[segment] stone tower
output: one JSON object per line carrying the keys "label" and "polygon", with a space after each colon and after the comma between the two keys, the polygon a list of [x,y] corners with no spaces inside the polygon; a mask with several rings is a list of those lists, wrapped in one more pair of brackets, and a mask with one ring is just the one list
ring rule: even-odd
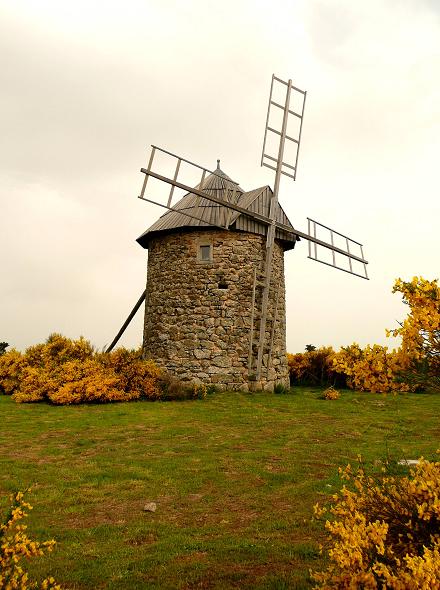
{"label": "stone tower", "polygon": [[[266,245],[266,225],[192,193],[186,195],[173,207],[177,210],[167,212],[138,238],[139,245],[149,250],[143,347],[146,358],[151,358],[181,380],[215,385],[220,388],[234,390],[265,389],[272,390],[276,384],[288,385],[289,381],[286,355],[285,334],[286,320],[285,312],[284,251],[294,248],[296,239],[294,235],[277,230],[274,247],[271,288],[269,292],[267,342],[271,342],[271,354],[265,350],[261,380],[256,384],[252,362],[255,353],[251,325],[258,327],[258,311],[261,301],[259,277],[263,271]],[[236,204],[253,212],[268,216],[271,191],[269,186],[246,192],[237,187]],[[207,177],[198,189],[221,198],[232,181],[218,166],[215,173]],[[293,227],[279,204],[276,216],[277,221]],[[229,216],[229,230],[217,226],[224,224],[225,216]],[[191,214],[206,221],[189,217]]]}

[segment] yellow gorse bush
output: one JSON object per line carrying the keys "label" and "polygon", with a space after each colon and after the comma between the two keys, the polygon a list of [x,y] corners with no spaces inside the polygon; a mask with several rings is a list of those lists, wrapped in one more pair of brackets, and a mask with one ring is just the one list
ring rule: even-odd
{"label": "yellow gorse bush", "polygon": [[144,398],[157,399],[161,398],[160,380],[163,372],[153,362],[142,359],[140,350],[117,349],[109,354],[96,352],[88,341],[83,338],[72,340],[53,333],[44,344],[38,344],[27,349],[24,354],[14,350],[0,356],[0,387],[16,401],[20,403],[47,400],[55,404],[74,404],[92,402],[103,402],[126,401]]}
{"label": "yellow gorse bush", "polygon": [[118,389],[120,382],[118,378],[111,369],[107,371],[98,361],[91,359],[66,361],[62,366],[63,368],[62,373],[58,372],[55,379],[55,388],[50,385],[47,396],[50,401],[56,404],[70,404],[88,402],[99,402],[120,401],[125,399],[125,393],[122,389]]}
{"label": "yellow gorse bush", "polygon": [[26,533],[27,526],[19,523],[29,514],[25,510],[31,510],[32,506],[24,500],[24,492],[18,492],[11,497],[11,506],[5,522],[0,525],[0,590],[29,590],[33,589],[50,590],[61,590],[61,586],[51,577],[47,578],[40,584],[30,579],[22,564],[23,560],[44,555],[45,551],[51,552],[56,544],[54,540],[42,542],[31,540]]}
{"label": "yellow gorse bush", "polygon": [[381,393],[396,391],[410,391],[411,387],[406,383],[396,381],[396,376],[410,366],[406,356],[400,351],[393,350],[389,351],[387,347],[379,345],[367,346],[363,349],[355,343],[347,347],[343,347],[332,358],[332,365],[334,370],[345,375],[347,379],[347,384],[351,389]]}
{"label": "yellow gorse bush", "polygon": [[346,386],[352,389],[382,393],[394,391],[408,391],[412,389],[408,384],[401,382],[396,382],[396,376],[406,369],[409,365],[409,359],[400,351],[389,351],[387,347],[378,345],[366,346],[363,350],[358,344],[354,343],[346,347],[341,347],[340,351],[336,352],[330,347],[324,347],[308,352],[287,355],[290,375],[292,383],[302,383],[310,385],[323,385],[339,382],[341,386]]}
{"label": "yellow gorse bush", "polygon": [[398,292],[402,294],[404,302],[409,306],[410,311],[407,318],[401,323],[399,328],[387,332],[391,335],[402,337],[402,350],[410,357],[420,359],[426,354],[427,349],[434,350],[440,353],[440,288],[437,280],[431,281],[415,276],[410,282],[406,282],[399,278],[394,284],[393,293]]}
{"label": "yellow gorse bush", "polygon": [[328,346],[302,353],[287,355],[291,382],[308,385],[319,385],[338,384],[353,389],[378,393],[397,392],[405,392],[428,388],[440,390],[440,288],[437,280],[429,281],[420,277],[414,277],[409,283],[397,278],[393,287],[393,293],[402,293],[403,301],[409,306],[409,314],[397,329],[386,331],[387,336],[402,337],[402,344],[398,349],[390,350],[386,346],[374,345],[361,348],[356,342],[336,352]]}
{"label": "yellow gorse bush", "polygon": [[108,354],[103,353],[99,356],[99,360],[107,370],[112,370],[119,381],[119,386],[125,394],[125,399],[139,399],[143,397],[151,399],[160,399],[161,395],[161,390],[159,386],[159,381],[163,372],[153,361],[142,359],[140,350],[129,350],[120,348]]}
{"label": "yellow gorse bush", "polygon": [[336,400],[340,398],[340,393],[332,386],[324,390],[323,394],[323,398],[327,400]]}
{"label": "yellow gorse bush", "polygon": [[15,392],[19,385],[22,372],[25,366],[27,366],[27,362],[24,357],[19,351],[13,349],[1,355],[0,356],[0,383],[4,392],[9,395]]}
{"label": "yellow gorse bush", "polygon": [[393,288],[393,292],[401,293],[405,304],[409,306],[409,313],[406,319],[401,323],[399,328],[387,332],[387,334],[403,338],[401,349],[408,361],[408,366],[403,375],[406,380],[418,388],[429,388],[440,391],[440,288],[437,280],[431,281],[416,276],[409,283],[398,279]]}
{"label": "yellow gorse bush", "polygon": [[418,589],[433,590],[440,588],[440,462],[428,462],[422,458],[409,476],[401,477],[388,475],[385,471],[379,478],[366,475],[362,465],[354,472],[350,465],[340,471],[342,479],[352,484],[352,490],[344,486],[341,491],[333,496],[333,504],[328,508],[315,505],[315,517],[320,518],[325,515],[330,517],[324,525],[328,532],[327,549],[330,563],[326,571],[313,573],[312,577],[318,584],[315,589],[356,589],[360,588],[406,590]]}
{"label": "yellow gorse bush", "polygon": [[335,353],[332,347],[322,347],[317,349],[311,350],[304,353],[287,354],[287,358],[291,382],[293,383],[323,386],[333,382],[337,377],[332,365],[332,360]]}
{"label": "yellow gorse bush", "polygon": [[396,350],[389,351],[387,347],[377,345],[367,346],[362,350],[356,343],[342,349],[332,357],[333,369],[347,376],[347,385],[355,390],[376,392],[405,391],[413,391],[418,388],[440,386],[440,289],[437,281],[429,281],[420,277],[415,277],[409,282],[396,279],[392,293],[401,292],[404,301],[409,307],[409,314],[396,330],[386,330],[387,336],[402,337],[402,345]]}

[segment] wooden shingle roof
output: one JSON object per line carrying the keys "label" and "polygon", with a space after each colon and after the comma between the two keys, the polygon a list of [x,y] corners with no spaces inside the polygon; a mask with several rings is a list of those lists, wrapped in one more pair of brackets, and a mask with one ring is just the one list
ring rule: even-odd
{"label": "wooden shingle roof", "polygon": [[[163,215],[136,240],[142,247],[147,248],[151,238],[159,234],[185,230],[194,231],[224,226],[229,215],[229,229],[264,235],[267,233],[267,226],[252,218],[194,194],[188,193],[174,205],[174,211],[168,211]],[[222,199],[229,200],[233,198],[234,203],[250,211],[269,216],[269,209],[272,192],[269,186],[265,186],[246,192],[219,168],[219,164],[214,174],[207,176],[202,185],[198,184],[195,188]],[[293,248],[298,238],[277,229],[276,238],[282,240],[286,250]],[[283,224],[293,227],[279,203],[276,215],[276,220]]]}

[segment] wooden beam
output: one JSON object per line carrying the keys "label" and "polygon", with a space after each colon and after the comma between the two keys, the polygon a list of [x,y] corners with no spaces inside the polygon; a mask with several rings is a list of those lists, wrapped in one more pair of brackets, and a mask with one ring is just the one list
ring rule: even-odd
{"label": "wooden beam", "polygon": [[119,340],[125,331],[128,326],[141,305],[145,299],[146,295],[146,288],[137,302],[124,323],[114,339],[106,350],[105,352],[108,353],[112,350]]}

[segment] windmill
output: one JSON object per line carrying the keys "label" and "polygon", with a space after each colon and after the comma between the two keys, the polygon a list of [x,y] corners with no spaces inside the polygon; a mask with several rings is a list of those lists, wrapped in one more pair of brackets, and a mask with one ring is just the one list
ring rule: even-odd
{"label": "windmill", "polygon": [[[136,240],[150,251],[147,287],[108,350],[112,349],[142,303],[146,300],[144,343],[145,353],[173,372],[188,380],[213,380],[222,386],[236,388],[272,388],[277,382],[287,384],[287,366],[285,358],[285,316],[283,254],[302,239],[308,241],[308,258],[368,280],[362,244],[310,218],[306,232],[293,228],[278,201],[281,176],[296,179],[306,96],[306,92],[273,75],[271,84],[261,160],[261,165],[275,171],[274,188],[264,187],[247,192],[221,170],[219,161],[214,172],[157,146],[152,146],[147,168],[140,169],[145,176],[139,198],[164,208],[167,212]],[[160,200],[146,195],[152,181],[163,187],[170,186],[169,192]],[[199,179],[195,187],[185,180],[185,173]]]}

